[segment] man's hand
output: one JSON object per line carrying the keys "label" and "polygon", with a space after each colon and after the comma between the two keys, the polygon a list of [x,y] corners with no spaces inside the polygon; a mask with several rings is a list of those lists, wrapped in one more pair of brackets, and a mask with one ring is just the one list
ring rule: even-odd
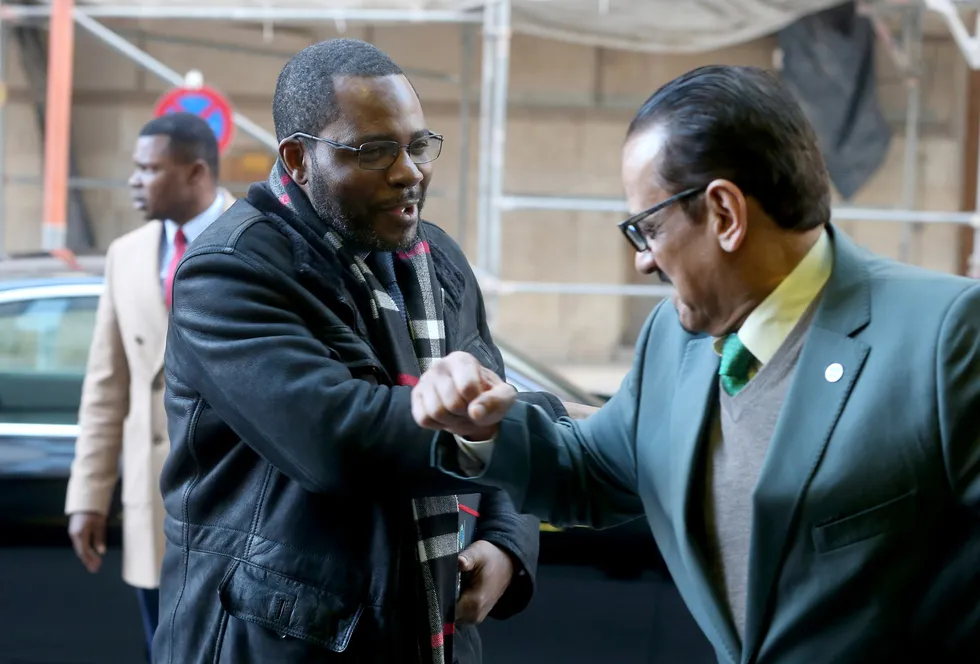
{"label": "man's hand", "polygon": [[585,419],[599,410],[599,408],[582,404],[567,402],[562,402],[570,418],[574,420],[580,420]]}
{"label": "man's hand", "polygon": [[514,572],[514,564],[509,554],[491,543],[483,540],[477,540],[461,553],[458,558],[459,569],[463,578],[461,594],[456,607],[456,622],[463,624],[480,624],[487,616],[510,585]]}
{"label": "man's hand", "polygon": [[77,556],[90,573],[95,573],[99,571],[102,561],[102,557],[106,551],[106,539],[107,517],[100,514],[89,512],[78,512],[70,515],[68,531],[74,549]]}
{"label": "man's hand", "polygon": [[458,351],[436,361],[429,370],[425,372],[412,392],[412,410],[414,419],[423,428],[446,431],[474,441],[489,440],[495,436],[499,423],[516,400],[516,390],[493,372],[482,366],[476,358],[467,353]]}

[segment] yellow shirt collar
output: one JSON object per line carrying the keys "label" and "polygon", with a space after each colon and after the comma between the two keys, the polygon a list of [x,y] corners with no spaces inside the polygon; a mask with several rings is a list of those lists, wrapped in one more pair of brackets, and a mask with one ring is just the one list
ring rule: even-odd
{"label": "yellow shirt collar", "polygon": [[[770,361],[810,305],[819,294],[831,275],[833,264],[833,249],[826,230],[797,266],[779,285],[747,318],[738,332],[739,339],[762,366]],[[725,338],[716,338],[713,349],[720,355]]]}

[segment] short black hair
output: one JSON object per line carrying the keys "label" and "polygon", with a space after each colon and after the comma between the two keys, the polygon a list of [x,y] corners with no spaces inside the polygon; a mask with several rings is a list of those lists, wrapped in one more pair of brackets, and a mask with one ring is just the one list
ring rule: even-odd
{"label": "short black hair", "polygon": [[[830,220],[831,195],[828,175],[815,132],[792,94],[772,73],[757,67],[712,65],[695,69],[665,84],[643,104],[627,130],[627,139],[639,131],[658,126],[665,130],[665,142],[658,170],[664,188],[671,193],[707,186],[714,179],[727,179],[740,187],[745,195],[756,199],[764,211],[783,229],[804,231],[824,225]],[[694,218],[701,216],[703,198],[699,196],[683,201],[686,212]]]}
{"label": "short black hair", "polygon": [[323,41],[305,48],[290,59],[281,71],[277,81],[273,101],[273,117],[277,139],[281,140],[298,132],[317,134],[336,119],[339,112],[334,97],[334,78],[339,76],[380,77],[404,74],[403,70],[391,60],[389,56],[375,46],[361,40],[345,38]]}
{"label": "short black hair", "polygon": [[185,112],[172,112],[153,119],[144,125],[140,132],[139,136],[165,136],[169,138],[168,150],[172,157],[182,163],[191,163],[197,160],[203,160],[211,172],[213,179],[217,181],[219,173],[219,151],[217,137],[207,121],[194,114]]}

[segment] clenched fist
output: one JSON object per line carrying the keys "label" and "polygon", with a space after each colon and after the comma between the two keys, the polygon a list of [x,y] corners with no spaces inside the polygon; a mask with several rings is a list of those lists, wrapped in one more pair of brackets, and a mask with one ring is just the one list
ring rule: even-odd
{"label": "clenched fist", "polygon": [[499,423],[516,400],[516,390],[501,379],[497,374],[486,368],[473,356],[464,352],[455,352],[437,361],[422,376],[412,392],[412,408],[414,420],[423,428],[446,431],[474,441],[487,440],[495,436]]}

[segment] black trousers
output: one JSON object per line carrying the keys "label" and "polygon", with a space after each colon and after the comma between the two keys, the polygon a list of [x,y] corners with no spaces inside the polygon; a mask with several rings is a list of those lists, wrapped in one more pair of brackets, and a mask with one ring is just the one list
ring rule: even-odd
{"label": "black trousers", "polygon": [[148,589],[136,588],[137,595],[139,602],[146,643],[146,657],[148,663],[152,661],[152,641],[159,622],[159,593],[158,589]]}

